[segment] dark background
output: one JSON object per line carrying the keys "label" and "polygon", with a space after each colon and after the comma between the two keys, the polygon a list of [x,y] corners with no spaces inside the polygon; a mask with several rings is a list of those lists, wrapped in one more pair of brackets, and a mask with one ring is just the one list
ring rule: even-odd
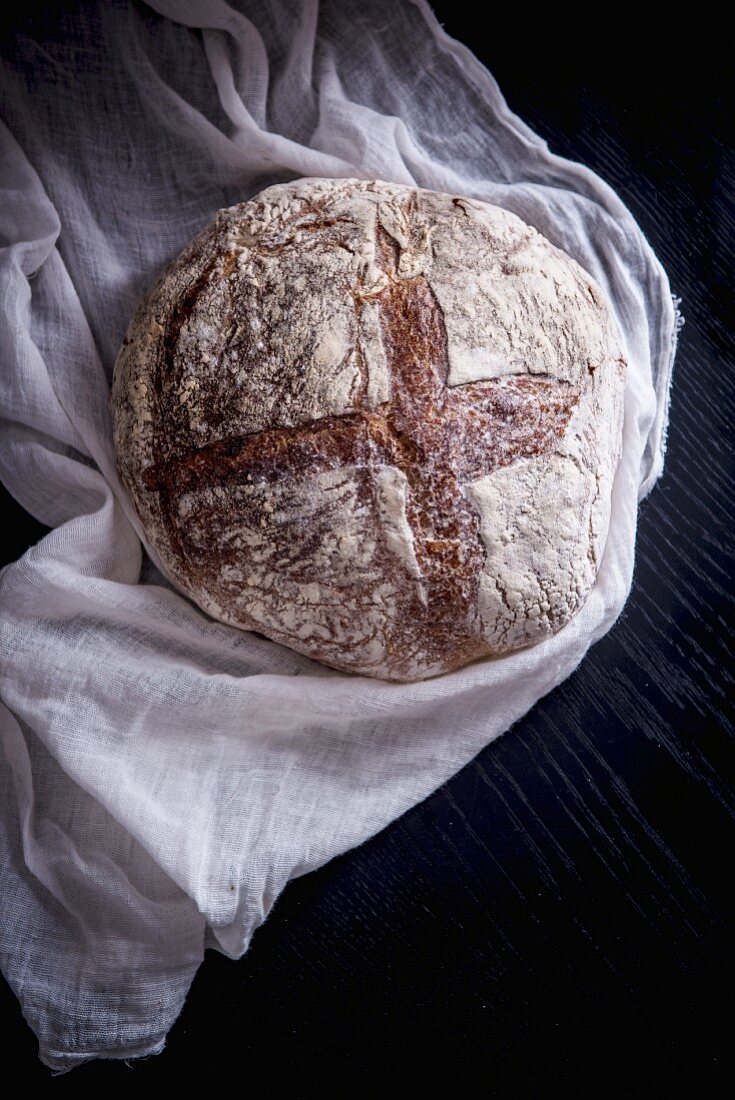
{"label": "dark background", "polygon": [[[635,581],[626,609],[613,630],[591,651],[577,672],[439,792],[362,847],[289,886],[245,958],[237,964],[209,952],[162,1056],[133,1064],[93,1062],[56,1081],[36,1060],[36,1044],[7,985],[0,987],[0,1024],[6,1065],[28,1084],[64,1089],[81,1086],[177,1084],[223,1072],[247,1092],[264,1076],[259,1095],[351,1095],[426,1091],[426,1082],[450,1080],[452,1095],[676,1096],[695,1088],[702,1097],[716,1095],[715,1075],[731,1080],[732,981],[733,725],[730,703],[735,672],[732,433],[735,384],[730,326],[733,162],[727,127],[733,110],[727,44],[716,26],[698,30],[695,10],[679,35],[648,32],[608,9],[603,31],[518,9],[517,20],[480,18],[474,4],[434,4],[448,32],[467,43],[495,75],[512,108],[561,154],[582,161],[611,183],[632,210],[668,271],[686,319],[675,367],[666,473],[641,508]],[[3,560],[13,560],[44,532],[3,491]]]}

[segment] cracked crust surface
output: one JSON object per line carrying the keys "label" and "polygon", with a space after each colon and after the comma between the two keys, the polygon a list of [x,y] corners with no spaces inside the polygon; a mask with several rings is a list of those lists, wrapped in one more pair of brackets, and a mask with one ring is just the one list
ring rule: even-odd
{"label": "cracked crust surface", "polygon": [[423,678],[539,640],[567,623],[590,591],[606,539],[612,482],[620,447],[625,364],[612,316],[598,285],[572,260],[513,214],[481,202],[377,181],[308,179],[269,188],[250,201],[220,212],[168,269],[133,318],[116,363],[112,404],[118,464],[146,534],[171,580],[205,610],[230,625],[252,629],[336,668],[397,680]]}

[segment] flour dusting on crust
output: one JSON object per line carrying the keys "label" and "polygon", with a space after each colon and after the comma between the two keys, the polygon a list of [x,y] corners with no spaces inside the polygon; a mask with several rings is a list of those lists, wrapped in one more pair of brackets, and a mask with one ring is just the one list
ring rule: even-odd
{"label": "flour dusting on crust", "polygon": [[150,544],[175,584],[212,615],[231,624],[256,631],[336,668],[397,680],[419,679],[538,641],[566,624],[590,592],[607,538],[613,477],[620,450],[625,362],[611,313],[598,286],[573,260],[510,212],[477,201],[378,181],[308,179],[269,188],[250,201],[220,212],[166,271],[133,318],[116,363],[112,401],[118,464]]}

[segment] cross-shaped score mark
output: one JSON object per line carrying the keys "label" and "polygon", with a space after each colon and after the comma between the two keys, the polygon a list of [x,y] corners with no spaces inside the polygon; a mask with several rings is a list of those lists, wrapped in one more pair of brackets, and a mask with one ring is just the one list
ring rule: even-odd
{"label": "cross-shaped score mark", "polygon": [[[200,554],[187,547],[186,525],[177,514],[176,501],[195,488],[247,482],[253,484],[293,481],[295,494],[300,479],[329,470],[350,467],[366,471],[359,488],[380,524],[371,472],[384,465],[399,469],[410,486],[405,505],[423,590],[419,600],[415,582],[405,587],[414,594],[405,610],[412,620],[401,628],[430,635],[437,654],[455,653],[458,664],[486,652],[472,616],[485,555],[478,514],[461,489],[463,485],[477,480],[500,467],[550,451],[563,434],[580,393],[572,384],[525,373],[450,387],[447,334],[442,310],[426,276],[400,277],[398,269],[400,250],[394,239],[378,224],[375,256],[389,280],[378,296],[383,342],[391,376],[391,397],[380,405],[367,406],[365,384],[353,410],[340,416],[329,416],[295,427],[273,429],[226,439],[168,457],[147,471],[146,486],[158,490],[171,542],[209,592],[217,584],[215,567],[207,571]],[[177,333],[171,330],[165,343],[172,355]],[[404,568],[395,557],[391,559],[393,571]],[[181,326],[182,310],[171,324]]]}

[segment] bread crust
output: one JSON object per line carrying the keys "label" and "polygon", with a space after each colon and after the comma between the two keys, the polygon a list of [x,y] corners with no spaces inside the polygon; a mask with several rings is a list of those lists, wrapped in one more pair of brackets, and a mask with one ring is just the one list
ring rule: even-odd
{"label": "bread crust", "polygon": [[565,624],[579,608],[592,586],[607,533],[612,482],[620,448],[625,362],[611,314],[600,289],[578,264],[511,213],[481,202],[378,181],[308,179],[269,188],[250,201],[220,212],[166,271],[132,320],[116,363],[111,404],[119,468],[149,543],[169,577],[203,609],[224,622],[260,633],[336,668],[396,680],[421,679],[540,640]]}

